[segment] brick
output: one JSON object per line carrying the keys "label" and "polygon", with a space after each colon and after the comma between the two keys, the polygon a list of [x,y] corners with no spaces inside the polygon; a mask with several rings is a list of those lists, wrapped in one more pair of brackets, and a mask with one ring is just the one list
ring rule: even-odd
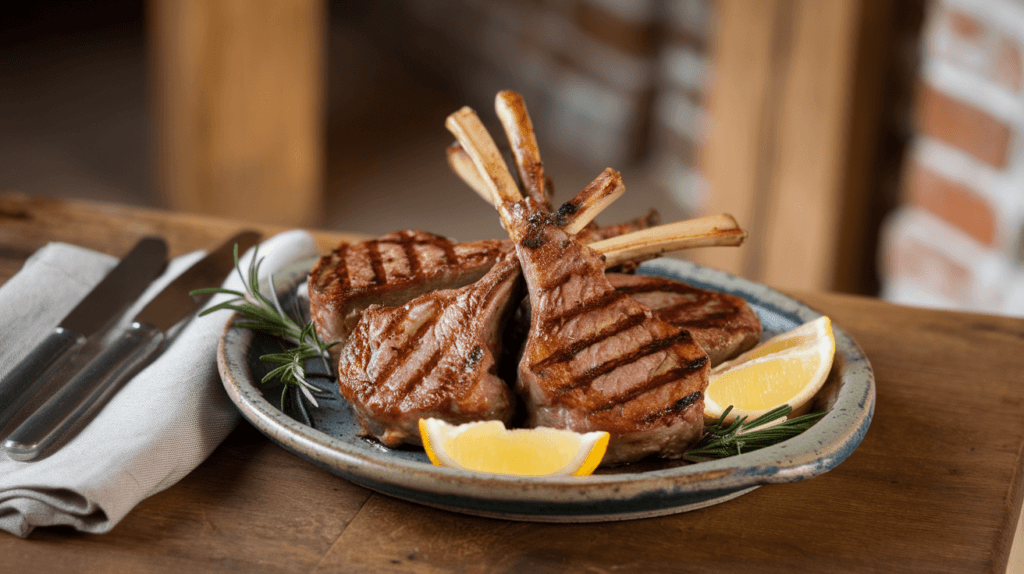
{"label": "brick", "polygon": [[961,12],[940,5],[933,18],[931,27],[927,32],[926,43],[930,56],[950,63],[966,71],[981,75],[988,74],[994,63],[991,36],[991,31],[978,20]]}
{"label": "brick", "polygon": [[991,204],[968,187],[950,180],[919,164],[911,166],[910,181],[910,203],[944,220],[951,225],[960,229],[980,242],[991,246],[995,244],[996,236],[997,217]]}
{"label": "brick", "polygon": [[918,101],[918,123],[923,133],[960,149],[982,161],[994,167],[1002,169],[1007,165],[1011,131],[1010,127],[1000,120],[985,112],[945,94],[926,84],[921,84],[919,88]]}
{"label": "brick", "polygon": [[966,71],[981,75],[1014,92],[1020,91],[1024,74],[1020,44],[1015,39],[995,32],[984,22],[970,15],[948,7],[940,7],[936,12],[926,43],[932,57],[944,60]]}
{"label": "brick", "polygon": [[976,42],[981,41],[988,29],[984,23],[974,17],[954,9],[950,9],[946,12],[951,30],[957,35],[960,40]]}
{"label": "brick", "polygon": [[889,261],[890,271],[894,279],[908,280],[957,302],[967,302],[971,294],[972,274],[970,269],[937,248],[922,243],[911,237],[903,236],[898,241]]}
{"label": "brick", "polygon": [[1022,67],[1022,58],[1019,44],[1011,38],[1003,37],[999,40],[989,76],[997,83],[1014,92],[1020,92],[1024,71]]}

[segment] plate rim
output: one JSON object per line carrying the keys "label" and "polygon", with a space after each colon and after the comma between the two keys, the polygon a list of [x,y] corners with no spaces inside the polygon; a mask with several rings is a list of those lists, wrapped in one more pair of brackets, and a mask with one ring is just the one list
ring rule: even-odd
{"label": "plate rim", "polygon": [[[784,442],[752,452],[701,463],[639,473],[597,474],[585,477],[527,477],[482,474],[463,470],[439,467],[378,452],[354,451],[339,439],[293,419],[272,405],[250,377],[237,376],[249,367],[240,349],[246,349],[256,334],[236,325],[237,313],[228,322],[218,344],[218,365],[225,390],[245,418],[273,441],[302,458],[351,481],[391,495],[465,512],[515,519],[532,519],[516,516],[514,512],[472,512],[475,501],[499,504],[546,503],[570,509],[575,506],[591,508],[576,519],[601,516],[600,509],[592,508],[595,503],[636,499],[660,493],[665,500],[693,500],[693,495],[705,492],[727,492],[721,499],[736,497],[733,493],[767,484],[792,482],[812,478],[835,468],[857,448],[867,431],[874,413],[875,382],[870,363],[858,344],[840,326],[833,324],[837,356],[842,358],[841,376],[845,378],[855,369],[850,388],[845,381],[830,412],[813,428],[829,429],[852,408],[854,417],[828,440],[830,455],[822,456],[819,449],[825,445],[815,433],[806,432]],[[640,273],[666,276],[756,299],[759,305],[780,314],[797,316],[805,322],[822,315],[797,299],[764,285],[685,260],[661,258],[643,264]],[[616,512],[608,520],[629,518],[630,512]],[[671,502],[660,514],[673,513]],[[432,504],[424,499],[442,499]],[[638,518],[652,513],[640,512]]]}

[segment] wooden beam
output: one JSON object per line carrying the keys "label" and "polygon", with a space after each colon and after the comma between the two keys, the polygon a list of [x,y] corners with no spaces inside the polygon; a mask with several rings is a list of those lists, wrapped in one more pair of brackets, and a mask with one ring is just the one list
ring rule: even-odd
{"label": "wooden beam", "polygon": [[746,246],[731,253],[709,250],[693,254],[696,261],[779,287],[807,290],[834,290],[864,292],[864,274],[872,274],[874,241],[868,235],[877,179],[863,174],[874,167],[874,154],[882,127],[880,105],[890,67],[884,64],[893,0],[768,0],[752,3],[742,0],[719,0],[716,36],[711,51],[717,76],[709,101],[712,128],[704,158],[710,193],[707,213],[732,212],[750,235]]}
{"label": "wooden beam", "polygon": [[326,8],[324,0],[150,0],[148,19],[151,55],[151,97],[157,185],[170,208],[289,225],[317,224],[321,209],[324,165],[324,84]]}

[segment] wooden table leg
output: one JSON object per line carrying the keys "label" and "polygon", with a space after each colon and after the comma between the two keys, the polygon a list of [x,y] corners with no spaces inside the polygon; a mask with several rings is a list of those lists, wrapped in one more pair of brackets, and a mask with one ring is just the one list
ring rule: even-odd
{"label": "wooden table leg", "polygon": [[148,20],[151,54],[151,95],[157,185],[170,208],[289,225],[315,225],[321,212],[325,147],[324,111],[326,8],[325,0],[150,0]]}

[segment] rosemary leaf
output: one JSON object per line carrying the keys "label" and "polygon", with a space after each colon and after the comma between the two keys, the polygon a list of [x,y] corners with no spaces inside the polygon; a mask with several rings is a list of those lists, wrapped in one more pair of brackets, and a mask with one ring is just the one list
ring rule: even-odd
{"label": "rosemary leaf", "polygon": [[260,360],[271,365],[276,365],[260,382],[265,383],[277,379],[283,383],[281,404],[284,409],[285,392],[294,386],[314,407],[318,405],[313,393],[324,392],[306,381],[304,364],[307,359],[320,357],[326,359],[328,350],[333,344],[325,344],[317,334],[311,321],[301,326],[289,316],[275,303],[258,291],[259,269],[263,261],[259,258],[257,248],[247,271],[243,273],[239,263],[238,248],[236,244],[234,251],[235,268],[244,286],[244,292],[216,287],[191,290],[190,295],[207,294],[228,294],[234,298],[211,307],[201,312],[200,316],[225,310],[238,313],[242,318],[239,325],[252,330],[262,332],[278,338],[288,344],[281,352],[261,356]]}
{"label": "rosemary leaf", "polygon": [[763,426],[791,414],[792,408],[788,405],[782,405],[748,422],[745,417],[739,417],[727,426],[724,422],[733,407],[728,407],[716,422],[706,425],[701,440],[684,454],[684,459],[690,462],[700,462],[732,456],[761,449],[778,443],[798,435],[810,428],[827,413],[822,412],[803,415],[771,426]]}

